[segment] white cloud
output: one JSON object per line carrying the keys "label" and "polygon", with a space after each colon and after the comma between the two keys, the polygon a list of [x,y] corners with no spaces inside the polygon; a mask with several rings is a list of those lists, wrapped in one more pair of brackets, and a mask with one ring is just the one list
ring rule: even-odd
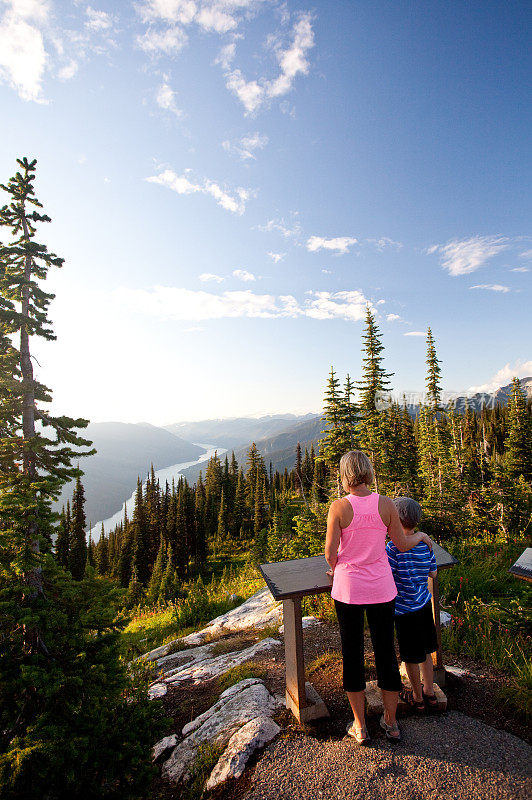
{"label": "white cloud", "polygon": [[427,250],[428,254],[439,253],[442,267],[448,271],[450,275],[455,276],[472,273],[484,265],[487,260],[497,255],[508,246],[506,237],[475,236],[468,239],[451,241],[446,245],[434,245]]}
{"label": "white cloud", "polygon": [[185,175],[180,176],[170,169],[166,169],[157,175],[146,178],[146,181],[167,187],[179,194],[187,194],[200,193],[212,196],[220,206],[229,211],[238,215],[242,215],[245,211],[246,203],[250,196],[250,192],[240,187],[234,190],[233,196],[223,189],[215,182],[205,178],[202,183],[194,183]]}
{"label": "white cloud", "polygon": [[517,268],[513,268],[510,270],[511,272],[522,273],[526,273],[530,271],[529,268],[525,267],[519,267]]}
{"label": "white cloud", "polygon": [[301,302],[291,295],[282,295],[256,294],[250,290],[236,291],[226,291],[220,294],[174,287],[156,286],[147,290],[122,288],[113,292],[113,301],[133,312],[166,319],[197,321],[213,319],[245,317],[252,318],[292,318],[305,317],[317,320],[340,319],[351,322],[356,322],[364,319],[368,301],[361,292],[355,290],[332,293],[326,292],[308,292],[309,297]]}
{"label": "white cloud", "polygon": [[184,114],[177,106],[174,91],[166,81],[158,88],[156,95],[156,102],[162,109],[170,111],[180,117]]}
{"label": "white cloud", "polygon": [[401,320],[401,316],[393,313],[389,313],[391,314],[386,315],[386,320],[389,322],[398,321],[396,320]]}
{"label": "white cloud", "polygon": [[292,29],[292,41],[286,49],[276,47],[276,55],[280,70],[279,76],[272,80],[263,79],[247,81],[240,70],[236,69],[226,74],[226,87],[234,93],[243,105],[247,114],[253,114],[266,100],[282,96],[291,91],[296,77],[300,74],[307,74],[309,69],[307,53],[314,45],[314,36],[312,28],[312,19],[310,13],[303,13]]}
{"label": "white cloud", "polygon": [[111,15],[101,10],[96,10],[89,5],[85,10],[87,18],[85,25],[87,29],[93,32],[102,32],[111,30],[113,26],[113,21]]}
{"label": "white cloud", "polygon": [[317,252],[322,249],[335,251],[339,254],[347,254],[350,247],[357,243],[357,238],[347,237],[326,238],[313,235],[308,240],[306,245],[309,252]]}
{"label": "white cloud", "polygon": [[382,237],[378,239],[372,239],[372,238],[365,240],[369,243],[372,244],[381,252],[387,248],[393,248],[399,250],[404,246],[401,242],[393,240],[387,237]]}
{"label": "white cloud", "polygon": [[495,391],[502,386],[508,385],[511,381],[513,377],[523,378],[532,376],[532,360],[526,361],[518,360],[512,364],[508,363],[498,370],[487,383],[477,386],[472,386],[468,389],[468,393],[486,392],[490,393]]}
{"label": "white cloud", "polygon": [[321,272],[324,274],[332,274],[332,271],[328,269],[324,268],[322,268]]}
{"label": "white cloud", "polygon": [[242,137],[238,143],[232,143],[229,141],[222,142],[222,145],[225,150],[229,152],[237,155],[243,160],[256,159],[255,151],[258,149],[262,149],[267,145],[269,140],[267,136],[258,132]]}
{"label": "white cloud", "polygon": [[257,280],[254,274],[244,269],[237,269],[232,272],[233,277],[237,278],[245,282],[251,282]]}
{"label": "white cloud", "polygon": [[223,282],[224,278],[223,277],[213,273],[203,273],[199,275],[199,280],[203,282],[219,282],[217,283]]}
{"label": "white cloud", "polygon": [[286,253],[277,253],[269,251],[268,250],[267,254],[272,260],[275,263],[279,263],[286,255]]}
{"label": "white cloud", "polygon": [[525,251],[522,253],[520,255],[521,258],[528,259],[532,258],[532,249],[528,249],[530,250]]}
{"label": "white cloud", "polygon": [[172,26],[163,31],[159,31],[152,29],[148,29],[145,34],[137,37],[137,42],[141,49],[152,55],[156,55],[163,53],[170,56],[176,54],[187,44],[188,38],[186,33],[179,26]]}
{"label": "white cloud", "polygon": [[222,47],[216,60],[215,59],[215,63],[221,65],[224,71],[228,71],[230,68],[235,58],[236,54],[236,44],[237,43],[233,42],[229,44]]}
{"label": "white cloud", "polygon": [[65,81],[70,80],[77,74],[79,67],[78,62],[71,60],[59,70],[58,75],[59,79]]}
{"label": "white cloud", "polygon": [[145,2],[136,8],[144,22],[151,22],[161,20],[185,25],[191,23],[197,12],[197,6],[194,0],[145,0]]}
{"label": "white cloud", "polygon": [[511,291],[509,287],[498,284],[480,284],[469,287],[471,289],[482,289],[489,290],[497,292],[506,293]]}
{"label": "white cloud", "polygon": [[264,225],[259,227],[260,230],[266,232],[277,231],[282,234],[284,238],[297,237],[301,232],[301,228],[299,223],[296,218],[291,224],[286,222],[284,219],[271,219]]}
{"label": "white cloud", "polygon": [[338,318],[350,321],[359,321],[365,319],[366,309],[368,305],[372,306],[360,291],[355,290],[353,291],[341,291],[333,293],[327,292],[312,291],[308,293],[315,299],[308,302],[304,314],[315,319],[329,319]]}
{"label": "white cloud", "polygon": [[426,337],[427,333],[423,331],[411,331],[403,334],[404,336],[421,337]]}
{"label": "white cloud", "polygon": [[3,4],[7,7],[0,23],[0,79],[16,90],[21,98],[26,101],[44,102],[42,95],[42,83],[48,60],[41,28],[47,24],[50,7],[46,0],[9,0]]}

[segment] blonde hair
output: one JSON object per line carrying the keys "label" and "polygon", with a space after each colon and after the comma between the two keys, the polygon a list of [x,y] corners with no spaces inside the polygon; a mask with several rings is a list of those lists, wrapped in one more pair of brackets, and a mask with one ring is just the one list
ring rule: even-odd
{"label": "blonde hair", "polygon": [[351,488],[363,484],[371,485],[374,480],[374,471],[370,459],[361,450],[355,450],[344,454],[340,460],[340,476],[343,485]]}

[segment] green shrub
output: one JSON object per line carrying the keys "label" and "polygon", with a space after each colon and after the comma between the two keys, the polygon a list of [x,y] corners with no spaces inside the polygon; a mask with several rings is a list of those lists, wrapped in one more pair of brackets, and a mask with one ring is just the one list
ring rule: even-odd
{"label": "green shrub", "polygon": [[266,669],[261,665],[254,662],[249,662],[244,664],[238,665],[230,669],[218,678],[218,686],[220,693],[243,680],[250,678],[257,678],[264,679],[266,676]]}

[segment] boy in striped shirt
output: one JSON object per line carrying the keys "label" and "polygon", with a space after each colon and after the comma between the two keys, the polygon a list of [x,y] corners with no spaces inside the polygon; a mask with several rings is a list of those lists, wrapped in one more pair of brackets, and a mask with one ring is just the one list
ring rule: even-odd
{"label": "boy in striped shirt", "polygon": [[[437,568],[434,554],[427,544],[421,543],[406,552],[400,552],[393,543],[389,542],[386,547],[388,558],[396,585],[398,594],[395,600],[395,622],[401,660],[404,661],[412,689],[403,688],[400,694],[401,699],[417,711],[422,712],[427,708],[438,706],[433,686],[433,664],[431,654],[437,650],[437,640],[432,608],[431,595],[428,589],[428,577],[436,577]],[[421,507],[416,501],[406,497],[399,497],[394,500],[405,535],[412,535],[421,518]]]}

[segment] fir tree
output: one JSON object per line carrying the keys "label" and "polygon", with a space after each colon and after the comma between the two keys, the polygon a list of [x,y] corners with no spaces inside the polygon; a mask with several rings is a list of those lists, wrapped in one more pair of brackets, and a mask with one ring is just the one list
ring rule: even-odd
{"label": "fir tree", "polygon": [[71,528],[70,511],[70,504],[67,500],[67,508],[62,508],[55,545],[56,558],[58,563],[64,568],[68,568],[70,545]]}
{"label": "fir tree", "polygon": [[512,380],[511,392],[508,402],[508,429],[506,463],[507,475],[512,479],[516,479],[521,475],[529,482],[532,478],[532,422],[527,408],[526,397],[516,376]]}
{"label": "fir tree", "polygon": [[84,489],[78,474],[72,501],[71,538],[69,552],[69,568],[73,578],[76,580],[81,580],[85,572],[85,566],[87,558],[87,546],[85,529],[86,523],[84,508],[85,500]]}

